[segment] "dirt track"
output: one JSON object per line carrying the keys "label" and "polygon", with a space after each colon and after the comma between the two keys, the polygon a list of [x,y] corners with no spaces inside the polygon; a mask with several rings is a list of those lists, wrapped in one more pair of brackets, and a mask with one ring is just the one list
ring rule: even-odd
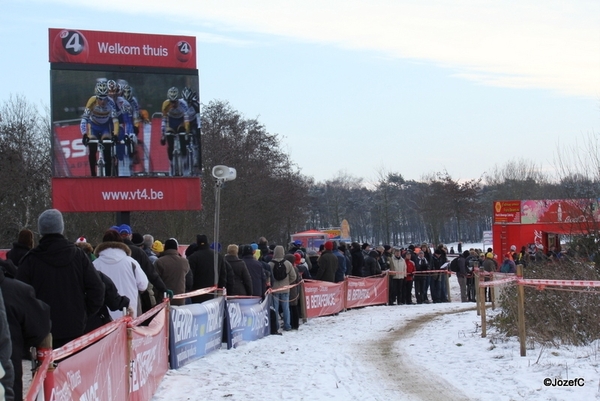
{"label": "dirt track", "polygon": [[[387,375],[390,391],[410,395],[410,399],[428,401],[461,401],[470,399],[463,392],[444,379],[427,370],[427,364],[426,355],[421,361],[416,361],[401,353],[401,349],[395,344],[399,341],[412,338],[419,328],[439,316],[462,312],[466,310],[474,310],[474,306],[451,312],[441,312],[426,314],[413,319],[408,319],[404,324],[394,329],[367,345],[364,357],[383,375]],[[453,361],[448,361],[448,366],[450,369]]]}

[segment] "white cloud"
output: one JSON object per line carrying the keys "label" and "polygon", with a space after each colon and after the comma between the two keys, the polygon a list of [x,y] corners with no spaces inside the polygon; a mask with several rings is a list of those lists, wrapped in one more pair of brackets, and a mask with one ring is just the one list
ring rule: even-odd
{"label": "white cloud", "polygon": [[[324,0],[269,0],[205,1],[181,0],[171,6],[157,0],[131,0],[125,3],[115,0],[106,0],[99,5],[90,6],[116,10],[167,16],[183,21],[189,26],[197,26],[201,31],[209,25],[223,32],[225,37],[195,33],[199,40],[222,40],[240,45],[248,44],[225,36],[236,37],[234,32],[251,32],[280,36],[302,41],[325,43],[352,49],[375,50],[388,56],[431,62],[451,69],[460,77],[495,86],[551,89],[568,95],[600,97],[600,2],[583,0],[562,1],[550,0],[513,0],[497,2],[477,0],[439,1],[413,0],[409,1],[365,0],[328,1]],[[76,2],[80,8],[84,3]],[[63,0],[65,4],[73,0]]]}

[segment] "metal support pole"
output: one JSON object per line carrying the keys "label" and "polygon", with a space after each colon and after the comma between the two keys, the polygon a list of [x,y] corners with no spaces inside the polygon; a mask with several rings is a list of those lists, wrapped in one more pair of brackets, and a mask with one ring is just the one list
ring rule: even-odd
{"label": "metal support pole", "polygon": [[219,229],[220,207],[220,194],[224,181],[221,179],[217,179],[215,186],[215,205],[214,240],[214,285],[218,286],[218,251]]}

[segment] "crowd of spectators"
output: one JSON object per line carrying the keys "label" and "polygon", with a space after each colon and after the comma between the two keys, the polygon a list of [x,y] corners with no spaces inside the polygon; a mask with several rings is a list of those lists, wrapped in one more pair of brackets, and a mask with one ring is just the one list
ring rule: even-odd
{"label": "crowd of spectators", "polygon": [[[302,298],[301,288],[296,285],[306,278],[338,283],[350,276],[366,277],[387,276],[389,280],[389,306],[449,302],[447,280],[452,256],[457,259],[454,268],[460,288],[462,302],[475,302],[474,271],[515,273],[517,264],[526,265],[537,260],[556,260],[569,255],[568,251],[535,249],[533,253],[525,246],[518,253],[515,246],[498,261],[491,248],[485,252],[475,249],[462,251],[460,242],[458,255],[451,255],[443,244],[434,247],[426,243],[404,247],[385,245],[373,247],[367,243],[328,240],[317,249],[306,249],[300,240],[286,245],[270,244],[264,236],[252,243],[226,245],[224,253],[220,252],[220,244],[211,243],[206,235],[200,233],[188,247],[180,247],[178,239],[168,238],[163,242],[150,235],[137,233],[127,224],[109,227],[98,244],[90,244],[83,235],[73,242],[65,238],[63,217],[59,210],[50,209],[39,215],[37,231],[40,237],[36,246],[34,233],[27,229],[21,230],[5,261],[0,259],[0,288],[4,305],[0,310],[0,326],[6,321],[6,330],[1,326],[1,332],[10,333],[12,343],[10,351],[0,349],[0,356],[8,354],[14,366],[14,382],[11,386],[17,400],[22,398],[21,362],[28,347],[37,346],[51,335],[52,348],[57,348],[125,314],[135,317],[147,311],[169,296],[173,305],[202,302],[215,298],[216,294],[206,294],[184,299],[172,299],[174,295],[215,286],[226,289],[227,296],[247,296],[264,297],[270,288],[272,295],[273,334],[298,329],[302,316],[298,301]],[[13,372],[6,360],[0,360],[0,384],[12,379]]]}

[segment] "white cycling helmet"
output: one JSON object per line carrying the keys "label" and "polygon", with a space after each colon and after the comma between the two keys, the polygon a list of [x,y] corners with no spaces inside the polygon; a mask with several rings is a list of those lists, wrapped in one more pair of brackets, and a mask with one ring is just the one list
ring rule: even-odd
{"label": "white cycling helmet", "polygon": [[97,82],[95,88],[94,93],[95,91],[95,96],[99,98],[103,98],[107,96],[108,94],[108,87],[106,82],[102,81],[101,82]]}
{"label": "white cycling helmet", "polygon": [[167,97],[170,101],[174,101],[178,99],[179,93],[178,89],[176,87],[173,87],[169,88],[167,93]]}

